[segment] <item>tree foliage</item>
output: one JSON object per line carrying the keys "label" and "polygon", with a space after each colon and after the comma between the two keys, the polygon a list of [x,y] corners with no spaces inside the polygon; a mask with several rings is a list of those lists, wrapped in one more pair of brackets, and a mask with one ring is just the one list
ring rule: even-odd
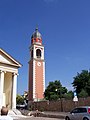
{"label": "tree foliage", "polygon": [[83,89],[82,90],[78,95],[80,98],[84,97],[88,97],[88,93]]}
{"label": "tree foliage", "polygon": [[78,76],[74,77],[74,80],[72,84],[73,84],[73,86],[76,90],[77,94],[81,97],[82,96],[80,95],[85,96],[89,95],[90,97],[90,72],[87,70],[82,70],[82,72],[81,73],[77,73],[77,75]]}
{"label": "tree foliage", "polygon": [[53,82],[49,82],[49,84],[46,89],[44,95],[47,100],[56,100],[61,98],[64,97],[64,96],[67,92],[67,88],[63,87],[62,86],[60,80],[56,80]]}
{"label": "tree foliage", "polygon": [[24,97],[18,94],[16,98],[16,102],[18,105],[23,104],[24,104]]}
{"label": "tree foliage", "polygon": [[69,99],[73,99],[74,96],[72,91],[71,90],[67,92],[64,96],[64,98]]}

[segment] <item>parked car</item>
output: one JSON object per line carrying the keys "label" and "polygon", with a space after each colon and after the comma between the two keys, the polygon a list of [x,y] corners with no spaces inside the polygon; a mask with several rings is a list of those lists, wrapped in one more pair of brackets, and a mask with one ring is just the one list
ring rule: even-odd
{"label": "parked car", "polygon": [[90,106],[82,106],[80,107],[74,108],[68,115],[67,113],[67,117],[66,115],[65,120],[90,120]]}

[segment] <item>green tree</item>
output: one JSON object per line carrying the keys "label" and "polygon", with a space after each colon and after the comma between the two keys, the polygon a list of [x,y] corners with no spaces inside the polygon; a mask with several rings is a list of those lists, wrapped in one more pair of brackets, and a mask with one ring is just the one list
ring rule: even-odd
{"label": "green tree", "polygon": [[[77,75],[78,76],[74,77],[74,80],[72,84],[73,84],[73,86],[76,90],[77,94],[80,94],[82,92],[83,89],[85,92],[86,93],[89,95],[90,95],[90,72],[87,70],[82,70],[82,72],[81,73],[77,73]],[[80,96],[81,96],[82,95],[80,95]]]}
{"label": "green tree", "polygon": [[88,96],[88,94],[83,88],[82,90],[78,95],[79,97],[83,97],[84,98]]}
{"label": "green tree", "polygon": [[69,99],[73,99],[74,96],[72,91],[68,91],[64,96],[64,98]]}
{"label": "green tree", "polygon": [[63,97],[66,92],[67,94],[67,89],[64,87],[62,87],[60,80],[56,80],[53,82],[49,82],[49,84],[46,89],[44,94],[45,98],[45,99],[50,100],[56,100]]}
{"label": "green tree", "polygon": [[16,103],[20,105],[20,104],[24,104],[24,97],[18,94],[16,98]]}

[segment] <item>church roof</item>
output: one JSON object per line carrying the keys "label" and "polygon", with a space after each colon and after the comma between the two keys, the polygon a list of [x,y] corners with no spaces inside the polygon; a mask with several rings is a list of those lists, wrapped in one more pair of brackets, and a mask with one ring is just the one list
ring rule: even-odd
{"label": "church roof", "polygon": [[10,55],[5,51],[1,48],[0,49],[0,63],[2,63],[14,66],[18,67],[18,68],[22,66],[21,64]]}

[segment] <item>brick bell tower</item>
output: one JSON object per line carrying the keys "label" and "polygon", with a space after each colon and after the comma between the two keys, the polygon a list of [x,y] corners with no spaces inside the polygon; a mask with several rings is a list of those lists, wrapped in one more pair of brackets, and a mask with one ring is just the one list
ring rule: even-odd
{"label": "brick bell tower", "polygon": [[45,86],[45,68],[44,53],[44,46],[42,44],[42,39],[41,35],[38,30],[38,28],[36,28],[34,33],[32,34],[31,39],[30,54],[29,69],[29,100],[32,101],[38,101],[44,98],[43,94],[44,96]]}

